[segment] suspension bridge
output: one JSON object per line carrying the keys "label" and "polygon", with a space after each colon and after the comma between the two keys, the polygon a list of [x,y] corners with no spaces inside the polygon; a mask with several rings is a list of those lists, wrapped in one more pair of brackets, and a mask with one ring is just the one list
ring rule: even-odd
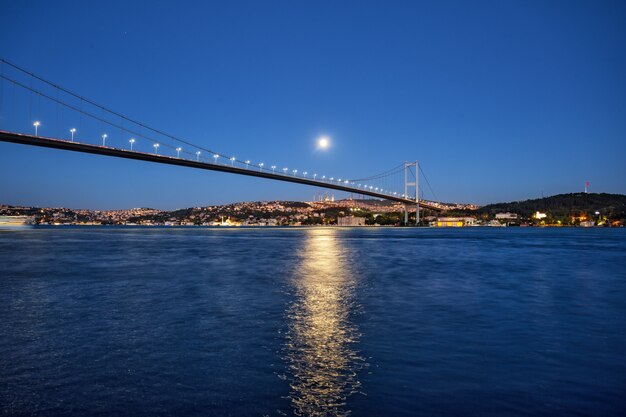
{"label": "suspension bridge", "polygon": [[[409,210],[414,207],[418,223],[420,207],[439,212],[442,208],[437,202],[426,200],[420,194],[419,179],[423,177],[434,197],[434,192],[418,162],[405,162],[385,172],[368,177],[355,179],[323,175],[311,171],[292,169],[279,165],[240,159],[222,154],[160,130],[121,114],[45,79],[10,62],[0,58],[0,141],[5,142],[114,157],[215,171],[301,184],[397,202],[404,205],[405,219],[407,224]],[[64,125],[66,120],[78,125],[81,129]],[[51,121],[45,122],[46,116]]]}

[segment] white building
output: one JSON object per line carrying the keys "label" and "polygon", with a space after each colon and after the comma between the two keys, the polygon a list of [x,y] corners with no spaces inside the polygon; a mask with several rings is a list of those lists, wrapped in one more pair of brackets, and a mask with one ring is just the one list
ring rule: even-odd
{"label": "white building", "polygon": [[496,219],[501,220],[517,220],[518,218],[518,214],[514,213],[510,213],[509,212],[505,213],[497,213],[495,216]]}
{"label": "white building", "polygon": [[339,217],[338,220],[338,226],[364,226],[365,224],[365,218],[363,217],[348,216],[344,217]]}

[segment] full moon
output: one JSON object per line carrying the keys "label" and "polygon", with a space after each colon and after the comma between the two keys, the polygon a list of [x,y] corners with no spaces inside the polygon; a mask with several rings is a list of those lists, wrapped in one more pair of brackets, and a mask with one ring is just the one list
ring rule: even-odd
{"label": "full moon", "polygon": [[322,137],[318,140],[318,144],[319,148],[324,149],[328,148],[329,144],[329,139],[326,137]]}

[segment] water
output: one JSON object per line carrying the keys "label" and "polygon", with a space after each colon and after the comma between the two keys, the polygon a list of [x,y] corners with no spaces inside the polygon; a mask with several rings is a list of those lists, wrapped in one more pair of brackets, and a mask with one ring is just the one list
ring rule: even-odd
{"label": "water", "polygon": [[7,415],[149,415],[258,416],[269,415],[440,416],[479,415],[483,416],[626,415],[626,230],[588,229],[358,229],[59,228],[0,233],[0,408]]}

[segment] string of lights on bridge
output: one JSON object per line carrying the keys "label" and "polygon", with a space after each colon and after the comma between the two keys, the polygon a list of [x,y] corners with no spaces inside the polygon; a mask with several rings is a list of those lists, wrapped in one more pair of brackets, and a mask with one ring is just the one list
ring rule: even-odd
{"label": "string of lights on bridge", "polygon": [[[321,175],[313,171],[295,169],[275,164],[267,164],[263,161],[254,162],[250,159],[241,160],[235,157],[222,154],[147,125],[108,108],[51,82],[0,57],[2,85],[2,96],[0,103],[4,103],[4,81],[30,93],[29,111],[32,113],[32,96],[40,97],[53,104],[70,110],[79,114],[81,124],[84,116],[102,125],[98,146],[138,153],[147,153],[139,151],[140,139],[151,144],[153,154],[174,158],[234,167],[311,180],[317,182],[321,185],[332,184],[352,188],[354,193],[367,191],[389,196],[400,197],[409,199],[414,197],[392,190],[390,186],[379,186],[375,181],[395,176],[404,171],[404,164],[379,174],[362,179],[348,179],[344,177]],[[105,125],[120,131],[121,137],[125,131],[127,145],[121,148],[111,147],[112,135],[105,130]],[[41,138],[47,123],[44,119],[32,114],[32,134]],[[57,139],[80,143],[80,130],[74,126],[68,126],[65,131],[65,136]],[[12,77],[5,73],[7,69],[13,69],[15,73]],[[432,187],[419,167],[433,195]],[[39,88],[33,87],[33,82],[39,82]],[[17,79],[20,75],[27,79],[21,81]],[[159,136],[167,141],[157,139],[151,135]],[[56,112],[58,125],[59,113],[58,106]],[[166,140],[176,141],[174,145]],[[75,99],[79,103],[69,103]],[[53,89],[48,93],[45,88]],[[120,121],[116,122],[110,118],[115,118]],[[84,108],[90,106],[90,111]],[[162,149],[168,149],[167,153]]]}

